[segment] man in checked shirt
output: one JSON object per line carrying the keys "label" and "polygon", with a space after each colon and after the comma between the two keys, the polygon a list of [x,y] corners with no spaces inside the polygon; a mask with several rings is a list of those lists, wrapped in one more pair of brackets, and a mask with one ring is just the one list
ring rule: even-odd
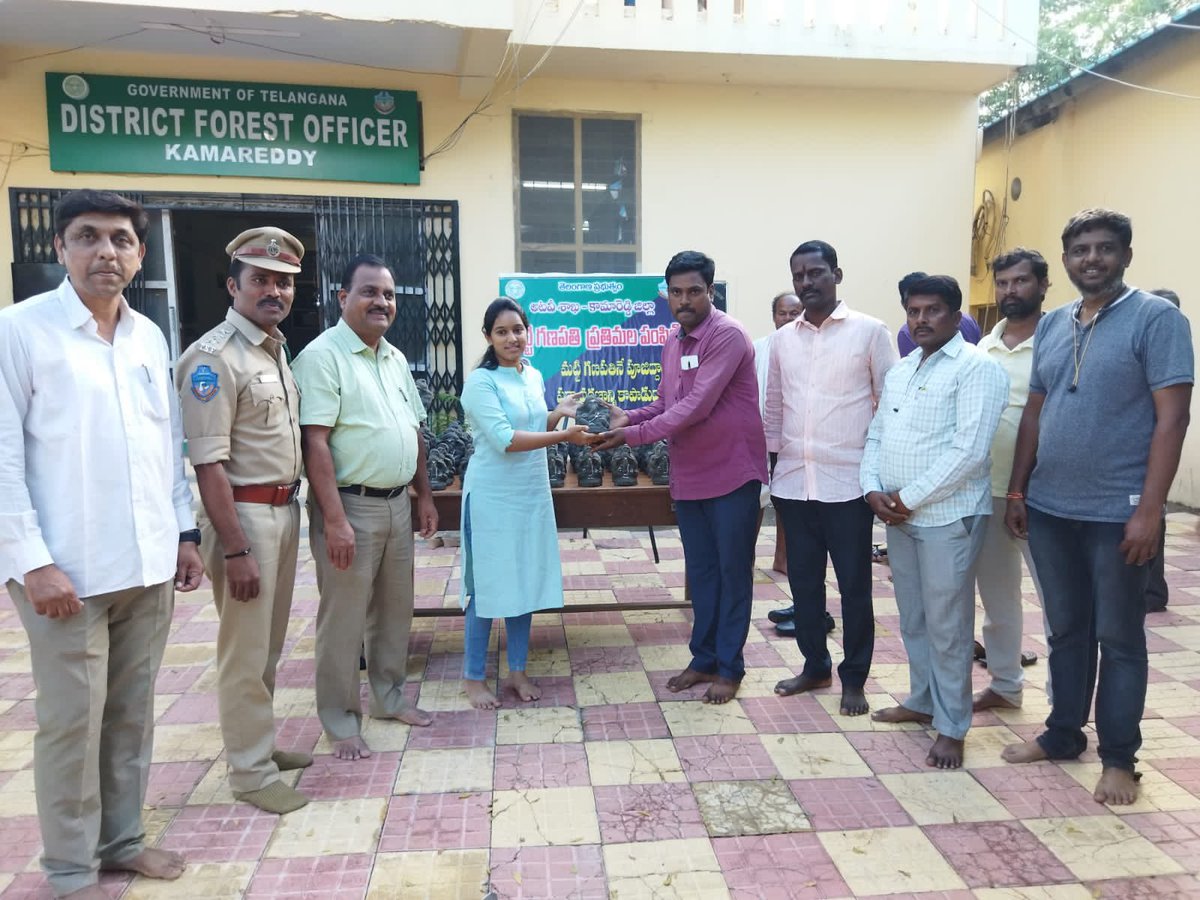
{"label": "man in checked shirt", "polygon": [[902,704],[873,713],[874,721],[932,723],[938,734],[926,760],[929,766],[955,769],[962,766],[964,739],[972,718],[971,670],[973,645],[975,564],[986,532],[984,517],[992,513],[990,490],[990,444],[1008,397],[1009,379],[1000,366],[965,341],[959,333],[962,297],[957,281],[947,276],[928,276],[912,284],[905,304],[907,322],[920,351],[910,354],[888,372],[879,406],[869,430],[861,470],[861,487],[872,510],[887,525],[888,549],[904,643],[909,657],[910,695]]}

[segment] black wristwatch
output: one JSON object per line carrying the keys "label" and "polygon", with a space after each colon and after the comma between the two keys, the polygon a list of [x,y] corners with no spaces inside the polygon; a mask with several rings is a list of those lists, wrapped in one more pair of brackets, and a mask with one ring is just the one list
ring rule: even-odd
{"label": "black wristwatch", "polygon": [[198,547],[201,543],[201,531],[197,528],[180,532],[179,539],[180,543],[188,542],[196,544]]}

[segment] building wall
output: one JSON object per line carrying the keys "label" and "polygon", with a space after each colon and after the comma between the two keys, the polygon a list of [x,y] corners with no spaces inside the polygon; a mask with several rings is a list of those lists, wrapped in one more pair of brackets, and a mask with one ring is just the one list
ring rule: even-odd
{"label": "building wall", "polygon": [[[460,201],[465,354],[469,363],[483,351],[479,330],[483,309],[496,292],[496,275],[514,269],[512,111],[609,112],[641,116],[641,271],[658,272],[678,249],[702,249],[718,261],[718,277],[729,282],[730,310],[757,336],[769,330],[769,298],[790,286],[787,255],[802,240],[821,237],[837,247],[846,274],[842,296],[897,328],[901,320],[894,284],[899,276],[915,268],[967,278],[976,105],[974,95],[846,90],[643,84],[534,79],[472,120],[456,147],[430,161],[418,187],[265,179],[52,173],[45,155],[15,155],[4,185],[7,206],[7,187],[104,187],[116,189],[436,198]],[[392,75],[347,67],[79,51],[7,66],[0,88],[0,105],[7,111],[0,138],[43,148],[48,144],[43,79],[45,70],[415,89],[424,104],[425,148],[433,148],[473,108],[476,98],[460,99],[456,78]],[[9,216],[0,216],[0,304],[11,302],[7,272],[13,255]]]}
{"label": "building wall", "polygon": [[[1085,207],[1102,206],[1118,210],[1132,218],[1134,255],[1126,282],[1148,289],[1167,287],[1176,291],[1192,324],[1193,340],[1200,338],[1200,272],[1195,265],[1196,229],[1192,215],[1200,206],[1196,150],[1200,145],[1200,101],[1164,96],[1117,85],[1101,85],[1066,104],[1056,122],[1017,139],[1008,153],[1002,141],[989,142],[983,149],[976,176],[976,197],[989,188],[998,199],[1004,196],[1005,173],[1023,180],[1020,200],[1009,200],[1005,248],[1022,245],[1038,249],[1050,260],[1051,287],[1046,308],[1060,306],[1077,296],[1061,265],[1061,229],[1072,214]],[[1178,93],[1200,96],[1200,38],[1199,34],[1119,73],[1124,81]],[[1170,499],[1200,507],[1200,427],[1193,425]],[[984,304],[995,302],[989,276],[972,281],[972,303]],[[1193,400],[1193,423],[1200,421],[1200,401]]]}

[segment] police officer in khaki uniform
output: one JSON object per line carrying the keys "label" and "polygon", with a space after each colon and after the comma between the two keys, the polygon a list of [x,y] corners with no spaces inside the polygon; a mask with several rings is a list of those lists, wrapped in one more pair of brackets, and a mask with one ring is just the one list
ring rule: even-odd
{"label": "police officer in khaki uniform", "polygon": [[299,393],[284,351],[285,339],[278,326],[290,311],[304,247],[294,236],[278,228],[266,227],[241,232],[225,249],[231,258],[227,287],[233,303],[224,321],[187,349],[176,365],[176,378],[190,458],[195,468],[203,507],[199,522],[203,535],[202,548],[220,620],[217,648],[219,714],[234,797],[279,815],[303,807],[308,799],[280,779],[280,771],[312,765],[308,754],[275,750],[273,699],[276,669],[284,641],[292,603],[300,525],[298,494],[302,464],[299,424]]}

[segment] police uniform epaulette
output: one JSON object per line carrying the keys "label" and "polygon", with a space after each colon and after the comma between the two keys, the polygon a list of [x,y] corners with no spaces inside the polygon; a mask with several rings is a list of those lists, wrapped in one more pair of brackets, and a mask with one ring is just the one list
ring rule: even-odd
{"label": "police uniform epaulette", "polygon": [[236,328],[227,322],[216,327],[199,340],[197,345],[200,350],[212,354],[218,354],[236,332]]}

